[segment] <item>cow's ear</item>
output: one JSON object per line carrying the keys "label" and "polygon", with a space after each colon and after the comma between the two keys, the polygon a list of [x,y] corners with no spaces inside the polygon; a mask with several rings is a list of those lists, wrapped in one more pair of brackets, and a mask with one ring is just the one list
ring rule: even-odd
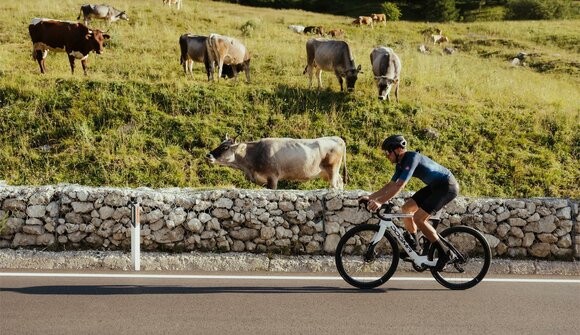
{"label": "cow's ear", "polygon": [[103,34],[103,38],[106,39],[110,39],[110,35],[106,34]]}
{"label": "cow's ear", "polygon": [[224,141],[225,141],[229,140],[229,136],[227,132],[225,135]]}
{"label": "cow's ear", "polygon": [[360,63],[358,67],[357,66],[357,71],[360,73],[364,73],[362,71],[362,67]]}
{"label": "cow's ear", "polygon": [[85,39],[88,40],[91,38],[92,34],[93,33],[89,33],[85,35]]}
{"label": "cow's ear", "polygon": [[232,138],[232,142],[235,144],[238,143],[237,138],[238,140],[239,134],[236,135],[236,136]]}

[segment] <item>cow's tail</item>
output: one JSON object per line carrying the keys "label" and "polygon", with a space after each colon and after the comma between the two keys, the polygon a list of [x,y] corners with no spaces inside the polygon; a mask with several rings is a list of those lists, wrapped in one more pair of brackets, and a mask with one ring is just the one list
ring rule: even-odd
{"label": "cow's tail", "polygon": [[343,171],[343,182],[345,186],[348,182],[347,162],[346,154],[347,154],[346,148],[346,144],[343,140],[344,147],[343,145],[343,158],[342,158],[344,166]]}
{"label": "cow's tail", "polygon": [[180,64],[183,65],[186,59],[187,55],[187,35],[184,35],[180,36],[179,42],[181,53],[180,60]]}

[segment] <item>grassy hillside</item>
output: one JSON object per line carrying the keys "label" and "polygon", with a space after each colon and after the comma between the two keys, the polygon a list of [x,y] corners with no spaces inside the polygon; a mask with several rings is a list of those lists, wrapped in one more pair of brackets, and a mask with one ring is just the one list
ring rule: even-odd
{"label": "grassy hillside", "polygon": [[[458,176],[464,195],[521,197],[540,196],[579,197],[580,107],[580,21],[540,22],[509,22],[437,25],[449,36],[457,53],[445,56],[437,46],[429,56],[416,51],[427,23],[396,22],[370,30],[349,26],[349,18],[298,11],[252,8],[217,2],[185,0],[182,12],[162,6],[159,0],[109,3],[127,11],[131,21],[114,23],[109,32],[113,36],[102,55],[89,56],[89,75],[84,77],[79,63],[75,74],[71,76],[67,58],[63,53],[50,53],[47,59],[48,74],[42,75],[32,57],[27,27],[33,16],[75,20],[82,2],[66,0],[34,0],[0,3],[0,125],[0,178],[11,184],[48,184],[64,182],[92,185],[167,187],[255,187],[232,169],[207,166],[202,158],[227,133],[241,132],[241,140],[278,137],[308,138],[335,135],[345,138],[348,147],[349,189],[378,189],[390,176],[393,170],[378,148],[385,135],[402,132],[409,138],[411,149],[418,149],[449,167]],[[356,60],[364,67],[353,94],[341,94],[335,76],[323,73],[324,90],[308,89],[308,79],[302,73],[306,64],[305,41],[309,38],[286,30],[288,24],[318,25],[345,29]],[[178,37],[185,32],[205,34],[215,32],[236,37],[244,42],[252,54],[252,83],[225,81],[207,83],[201,64],[196,64],[194,79],[185,77],[179,63]],[[391,46],[400,54],[403,64],[400,104],[378,102],[369,59],[370,50],[377,45]],[[512,67],[508,61],[521,50],[530,54],[527,67]],[[309,189],[327,187],[321,180],[304,183],[283,183],[280,187]],[[254,29],[243,34],[241,27],[250,20]],[[439,136],[432,139],[426,129],[434,130]],[[414,181],[411,190],[421,185]]]}

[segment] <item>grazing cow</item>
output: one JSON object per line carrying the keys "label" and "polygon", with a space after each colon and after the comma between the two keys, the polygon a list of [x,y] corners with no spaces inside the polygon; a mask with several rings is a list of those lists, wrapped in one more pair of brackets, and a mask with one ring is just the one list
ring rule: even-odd
{"label": "grazing cow", "polygon": [[431,35],[431,39],[434,45],[435,44],[439,44],[447,42],[449,42],[449,39],[445,36],[438,34],[436,35]]}
{"label": "grazing cow", "polygon": [[344,31],[341,29],[333,29],[328,32],[328,33],[329,36],[334,37],[340,37],[344,36]]}
{"label": "grazing cow", "polygon": [[88,4],[81,6],[79,15],[76,20],[79,20],[82,14],[83,16],[85,25],[88,26],[89,22],[93,19],[107,20],[109,25],[113,22],[117,21],[120,19],[127,20],[128,22],[129,19],[125,12],[116,9],[110,6],[106,5],[96,5]]}
{"label": "grazing cow", "polygon": [[384,14],[371,14],[371,17],[373,21],[378,23],[381,22],[386,26],[386,15]]}
{"label": "grazing cow", "polygon": [[358,25],[359,27],[365,25],[371,26],[372,29],[373,27],[373,21],[372,17],[364,16],[360,16],[351,23],[354,25]]}
{"label": "grazing cow", "polygon": [[373,70],[378,90],[379,100],[386,100],[390,101],[390,92],[392,87],[395,86],[395,95],[397,103],[398,101],[398,92],[401,69],[401,61],[395,52],[390,48],[380,46],[372,50],[370,57]]}
{"label": "grazing cow", "polygon": [[307,34],[316,34],[322,36],[324,35],[324,28],[321,26],[308,26],[304,28],[304,33]]}
{"label": "grazing cow", "polygon": [[[207,74],[208,80],[210,80],[210,71],[209,56],[207,52],[206,36],[193,35],[188,33],[180,36],[179,43],[181,52],[180,63],[182,64],[185,74],[190,74],[193,78],[193,63],[196,62],[203,63]],[[233,67],[236,67],[236,72],[243,71],[243,65],[239,64],[233,66],[224,64],[222,74],[222,78],[230,78],[234,77],[234,71]]]}
{"label": "grazing cow", "polygon": [[[347,179],[346,156],[346,144],[340,137],[326,137],[314,139],[268,138],[250,142],[238,142],[234,139],[229,139],[227,136],[219,146],[206,155],[207,162],[211,164],[216,163],[243,171],[247,179],[256,184],[271,189],[276,189],[279,180],[295,180],[302,181],[320,177],[330,182],[332,189],[342,189]],[[340,165],[344,161],[343,177],[340,176]]]}
{"label": "grazing cow", "polygon": [[33,57],[39,64],[41,73],[46,73],[45,59],[49,50],[66,52],[68,56],[72,73],[74,74],[74,63],[75,59],[80,59],[85,75],[87,74],[87,68],[86,61],[90,52],[94,51],[99,55],[103,50],[103,43],[105,39],[110,39],[109,35],[103,33],[99,30],[92,30],[80,23],[74,22],[35,18],[29,26],[29,32],[33,45]]}
{"label": "grazing cow", "polygon": [[312,87],[312,76],[315,71],[318,78],[318,88],[321,89],[321,75],[322,71],[333,71],[338,79],[342,92],[343,90],[343,77],[345,77],[348,92],[354,91],[354,88],[358,73],[361,73],[361,65],[356,68],[355,62],[349,46],[346,42],[337,40],[330,40],[318,38],[308,39],[306,44],[307,58],[307,65],[303,74],[309,73],[309,87]]}
{"label": "grazing cow", "polygon": [[305,28],[304,26],[298,25],[289,25],[288,28],[289,29],[294,32],[297,33],[303,33]]}
{"label": "grazing cow", "polygon": [[234,76],[237,81],[237,75],[239,70],[244,70],[248,84],[250,81],[250,57],[249,53],[244,45],[236,39],[229,37],[216,34],[212,34],[207,38],[206,45],[209,57],[210,71],[211,80],[213,80],[213,75],[216,64],[218,69],[218,81],[222,74],[224,64],[232,65]]}
{"label": "grazing cow", "polygon": [[181,9],[182,5],[182,0],[163,0],[163,4],[171,7],[172,5],[176,5],[176,9],[179,10]]}

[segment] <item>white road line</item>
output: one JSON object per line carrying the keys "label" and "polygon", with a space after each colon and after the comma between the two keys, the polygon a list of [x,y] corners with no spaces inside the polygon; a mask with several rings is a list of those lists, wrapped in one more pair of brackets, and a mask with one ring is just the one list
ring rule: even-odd
{"label": "white road line", "polygon": [[[0,277],[26,277],[81,278],[114,278],[137,279],[213,279],[244,280],[297,280],[318,281],[323,280],[327,281],[334,280],[343,280],[338,276],[286,276],[274,275],[269,276],[263,275],[179,275],[169,274],[165,275],[159,274],[127,274],[73,273],[34,273],[0,272]],[[513,278],[485,278],[483,282],[501,282],[524,283],[563,283],[580,284],[580,279],[557,279]],[[434,281],[434,278],[424,277],[392,277],[390,281]]]}

